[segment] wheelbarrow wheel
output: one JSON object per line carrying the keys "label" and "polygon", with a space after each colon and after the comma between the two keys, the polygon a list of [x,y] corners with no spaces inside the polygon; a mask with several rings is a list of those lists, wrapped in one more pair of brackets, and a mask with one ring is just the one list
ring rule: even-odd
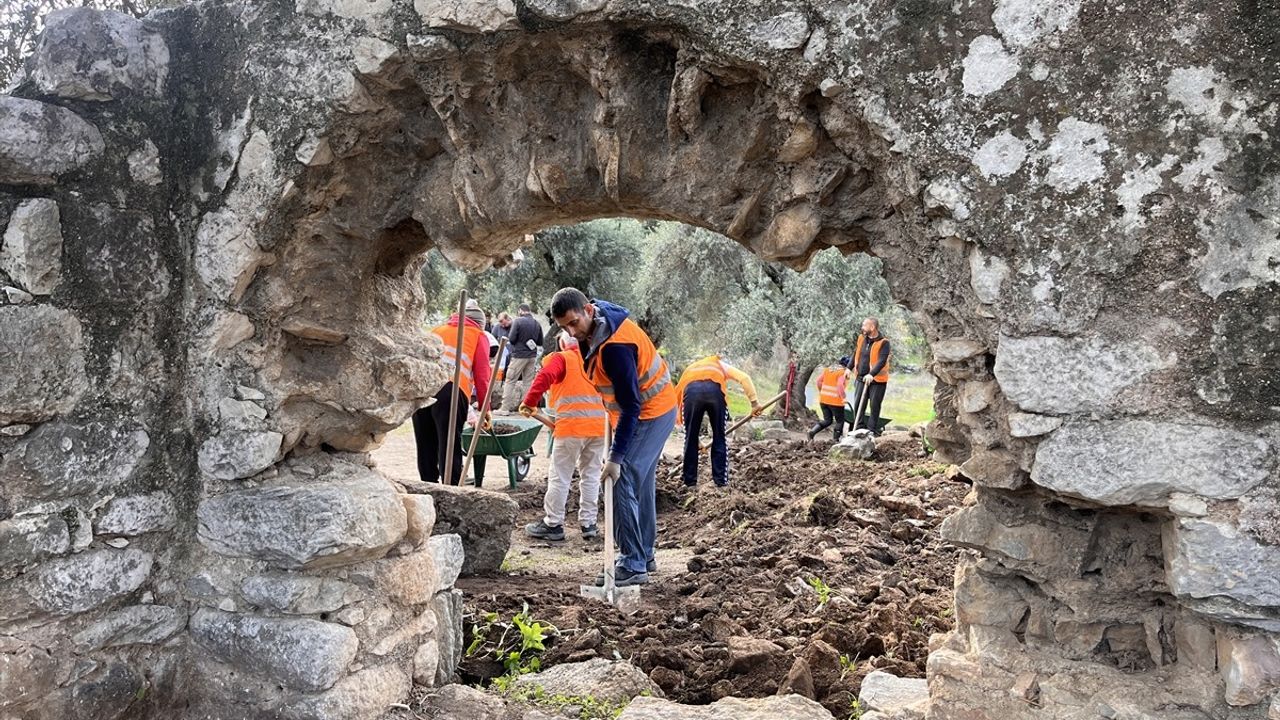
{"label": "wheelbarrow wheel", "polygon": [[516,481],[520,482],[525,480],[531,468],[531,461],[529,456],[523,455],[515,457]]}

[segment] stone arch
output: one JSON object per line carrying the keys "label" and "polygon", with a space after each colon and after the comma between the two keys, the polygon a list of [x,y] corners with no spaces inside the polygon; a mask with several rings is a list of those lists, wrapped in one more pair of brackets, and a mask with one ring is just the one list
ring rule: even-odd
{"label": "stone arch", "polygon": [[[436,510],[416,496],[399,496],[362,454],[443,382],[436,347],[420,338],[419,258],[431,246],[467,268],[511,261],[524,233],[543,225],[607,215],[659,216],[705,226],[796,266],[826,245],[880,255],[897,299],[920,315],[933,348],[939,413],[929,437],[977,486],[974,501],[945,524],[951,540],[978,552],[957,573],[958,630],[930,656],[931,717],[1024,717],[1106,706],[1114,717],[1183,707],[1188,717],[1257,717],[1280,685],[1280,551],[1274,530],[1277,422],[1275,323],[1277,193],[1275,68],[1264,53],[1276,27],[1227,14],[1202,24],[1187,7],[1142,42],[1128,43],[1152,9],[1142,2],[1089,17],[1076,3],[998,2],[990,8],[809,2],[775,10],[729,2],[303,0],[195,5],[136,20],[78,9],[55,15],[13,93],[0,99],[0,215],[5,221],[0,346],[14,371],[0,383],[0,524],[5,538],[1,616],[24,671],[0,676],[6,713],[159,716],[177,707],[197,716],[369,717],[419,682],[445,679],[458,595],[450,589],[455,547],[426,540]],[[1229,82],[1224,57],[1256,79]],[[1184,57],[1192,39],[1215,56]]]}

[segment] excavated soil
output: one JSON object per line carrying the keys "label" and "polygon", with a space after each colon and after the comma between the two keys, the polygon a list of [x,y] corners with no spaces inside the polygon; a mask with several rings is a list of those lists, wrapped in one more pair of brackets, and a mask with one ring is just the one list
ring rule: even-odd
{"label": "excavated soil", "polygon": [[[774,694],[783,688],[815,697],[839,717],[846,716],[863,677],[877,667],[902,676],[923,677],[930,634],[951,630],[952,578],[958,551],[940,541],[935,528],[960,506],[969,486],[945,478],[941,468],[925,457],[919,440],[903,434],[882,438],[876,461],[829,459],[828,446],[792,441],[760,442],[733,450],[731,489],[712,488],[704,461],[698,488],[690,492],[671,474],[677,463],[664,459],[658,474],[659,570],[643,588],[641,608],[632,616],[579,595],[579,584],[593,576],[602,559],[601,544],[582,541],[574,531],[575,500],[570,501],[569,537],[563,544],[516,540],[505,567],[514,569],[498,576],[463,579],[469,644],[471,624],[489,612],[508,618],[528,606],[530,616],[559,628],[542,658],[543,666],[595,657],[625,658],[642,668],[671,698],[688,703],[707,703],[726,696],[756,697]],[[544,483],[532,479],[511,493],[521,505],[521,524],[540,519]],[[472,656],[463,659],[463,681],[481,684],[503,670],[492,658]]]}

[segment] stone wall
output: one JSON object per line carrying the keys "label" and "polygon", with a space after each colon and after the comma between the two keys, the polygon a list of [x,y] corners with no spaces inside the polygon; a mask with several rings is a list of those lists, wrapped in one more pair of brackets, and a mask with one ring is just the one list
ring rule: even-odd
{"label": "stone wall", "polygon": [[945,525],[950,539],[975,551],[957,574],[957,630],[931,654],[932,718],[1106,717],[1251,718],[1280,713],[1280,535],[1278,531],[1280,166],[1276,159],[1279,15],[1261,4],[1042,1],[741,3],[728,0],[305,0],[204,3],[154,14],[143,21],[77,9],[56,14],[10,95],[0,97],[0,369],[0,624],[0,713],[20,717],[368,717],[418,682],[446,680],[457,645],[452,541],[428,541],[435,509],[420,496],[406,496],[369,466],[366,453],[443,382],[438,342],[422,336],[418,269],[431,246],[468,269],[515,262],[527,231],[610,214],[677,219],[727,234],[760,254],[801,267],[821,247],[878,254],[896,297],[919,316],[933,348],[938,416],[929,433],[937,451],[976,483],[972,503]]}

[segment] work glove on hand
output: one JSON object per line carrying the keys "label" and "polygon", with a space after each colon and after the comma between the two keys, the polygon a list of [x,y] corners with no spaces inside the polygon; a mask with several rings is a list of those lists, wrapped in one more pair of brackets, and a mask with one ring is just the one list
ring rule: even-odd
{"label": "work glove on hand", "polygon": [[863,378],[863,382],[868,384],[873,382],[875,378],[870,374],[866,374]]}
{"label": "work glove on hand", "polygon": [[616,482],[620,477],[620,464],[610,461],[605,463],[601,478],[602,482],[614,481]]}
{"label": "work glove on hand", "polygon": [[536,412],[536,408],[526,405],[528,404],[521,403],[518,408],[519,414],[526,417],[530,417]]}

